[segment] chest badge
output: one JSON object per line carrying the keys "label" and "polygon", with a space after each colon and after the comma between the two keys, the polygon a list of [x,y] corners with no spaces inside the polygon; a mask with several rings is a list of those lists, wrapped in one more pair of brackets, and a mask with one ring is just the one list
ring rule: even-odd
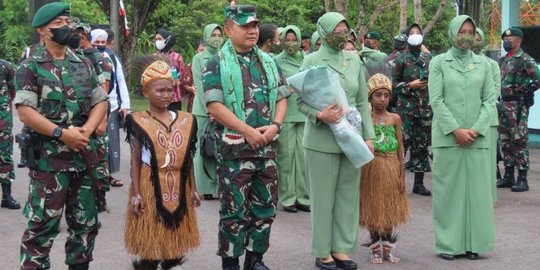
{"label": "chest badge", "polygon": [[476,67],[475,66],[473,63],[469,63],[471,64],[468,64],[467,68],[470,70],[472,70]]}

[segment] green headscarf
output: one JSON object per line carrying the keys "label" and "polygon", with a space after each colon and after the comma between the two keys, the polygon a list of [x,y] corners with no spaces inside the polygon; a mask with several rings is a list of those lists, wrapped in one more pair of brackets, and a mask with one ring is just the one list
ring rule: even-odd
{"label": "green headscarf", "polygon": [[472,18],[470,16],[466,15],[458,15],[451,21],[449,26],[448,35],[449,41],[452,46],[452,47],[456,47],[456,39],[458,35],[460,29],[464,23],[468,20],[472,23],[475,28],[476,28],[476,24]]}
{"label": "green headscarf", "polygon": [[[223,29],[220,25],[216,24],[209,24],[205,26],[203,32],[203,39],[206,45],[205,48],[208,48],[208,51],[213,54],[215,54],[216,53],[218,48],[215,48],[209,45],[209,43],[212,33],[215,29],[219,29],[221,31],[222,35],[222,40],[224,32]],[[222,42],[223,44],[223,39]]]}
{"label": "green headscarf", "polygon": [[311,52],[314,52],[318,50],[318,48],[316,46],[317,41],[321,38],[320,37],[318,31],[316,31],[312,33],[310,45]]}
{"label": "green headscarf", "polygon": [[336,27],[339,23],[344,22],[348,25],[348,22],[347,22],[345,17],[340,13],[336,12],[328,12],[319,18],[317,22],[317,31],[320,37],[323,41],[326,41],[327,37],[332,34],[332,33]]}
{"label": "green headscarf", "polygon": [[[289,25],[285,27],[284,27],[282,32],[280,36],[281,40],[281,45],[282,43],[284,47],[283,51],[290,54],[291,55],[287,50],[286,41],[286,36],[288,32],[293,31],[297,38],[298,47],[297,51],[293,54],[292,53],[293,57],[297,58],[298,54],[300,53],[301,41],[301,32],[299,28],[297,26],[293,25]],[[301,53],[300,55],[300,60],[301,58]]]}

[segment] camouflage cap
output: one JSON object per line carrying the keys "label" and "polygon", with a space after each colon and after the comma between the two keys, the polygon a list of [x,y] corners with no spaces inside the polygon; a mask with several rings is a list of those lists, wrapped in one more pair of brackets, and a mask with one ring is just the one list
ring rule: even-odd
{"label": "camouflage cap", "polygon": [[70,4],[63,2],[53,2],[45,5],[40,8],[35,14],[31,24],[33,28],[38,28],[48,24],[56,18],[63,15],[68,17],[70,13]]}
{"label": "camouflage cap", "polygon": [[374,32],[370,32],[366,34],[365,33],[364,39],[369,39],[380,40],[381,37],[380,33],[373,31]]}
{"label": "camouflage cap", "polygon": [[73,29],[79,29],[79,28],[83,30],[87,35],[91,34],[92,28],[91,30],[91,26],[87,23],[77,23],[73,24]]}
{"label": "camouflage cap", "polygon": [[509,28],[503,32],[501,38],[503,38],[507,36],[516,36],[522,38],[524,34],[523,34],[522,30],[516,27],[513,27]]}
{"label": "camouflage cap", "polygon": [[403,34],[399,34],[395,36],[392,38],[396,41],[403,42],[407,41],[407,35]]}
{"label": "camouflage cap", "polygon": [[256,16],[256,8],[255,6],[247,5],[236,5],[232,6],[227,6],[225,9],[225,15],[226,19],[230,19],[234,21],[237,25],[242,25],[240,26],[246,25],[252,22],[258,22],[258,20]]}

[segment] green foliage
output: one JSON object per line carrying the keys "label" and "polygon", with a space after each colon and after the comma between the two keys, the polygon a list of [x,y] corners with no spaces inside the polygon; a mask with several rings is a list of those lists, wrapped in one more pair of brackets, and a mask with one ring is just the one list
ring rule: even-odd
{"label": "green foliage", "polygon": [[0,10],[0,38],[4,41],[0,45],[0,57],[5,59],[13,63],[17,63],[23,51],[23,49],[27,44],[30,33],[32,33],[28,18],[28,1],[24,0],[12,0],[8,1],[4,1],[0,5],[4,5]]}

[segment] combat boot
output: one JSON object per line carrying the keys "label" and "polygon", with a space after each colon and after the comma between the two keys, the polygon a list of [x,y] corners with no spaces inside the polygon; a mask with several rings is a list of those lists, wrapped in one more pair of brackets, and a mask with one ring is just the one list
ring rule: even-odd
{"label": "combat boot", "polygon": [[89,268],[89,263],[87,262],[88,263],[77,264],[69,265],[68,270],[88,270]]}
{"label": "combat boot", "polygon": [[527,170],[518,170],[518,174],[517,183],[511,187],[511,191],[514,192],[525,192],[529,190],[529,187],[527,181]]}
{"label": "combat boot", "polygon": [[253,252],[247,251],[243,270],[271,270],[263,263],[262,259],[263,255],[260,253]]}
{"label": "combat boot", "polygon": [[423,183],[424,177],[424,173],[422,172],[415,172],[415,176],[413,189],[412,192],[423,196],[431,196],[431,192],[425,187]]}
{"label": "combat boot", "polygon": [[11,195],[11,183],[4,183],[6,184],[1,184],[3,194],[2,195],[1,207],[3,208],[14,209],[20,209],[21,207],[19,203],[15,200],[13,198]]}
{"label": "combat boot", "polygon": [[511,167],[505,167],[505,172],[504,176],[501,180],[497,181],[497,188],[511,188],[514,184],[515,180],[514,175],[514,168],[513,166]]}
{"label": "combat boot", "polygon": [[225,270],[240,270],[239,261],[239,259],[235,257],[231,257],[227,258],[228,257],[223,257],[222,260],[222,269]]}

